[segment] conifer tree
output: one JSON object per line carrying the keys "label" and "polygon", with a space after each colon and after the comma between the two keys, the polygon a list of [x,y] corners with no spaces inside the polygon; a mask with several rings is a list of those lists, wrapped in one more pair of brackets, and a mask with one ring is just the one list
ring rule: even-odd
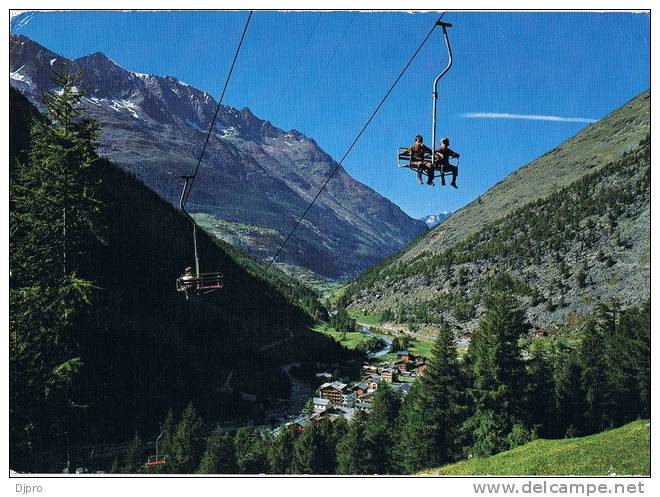
{"label": "conifer tree", "polygon": [[142,443],[138,433],[136,432],[129,446],[124,459],[124,463],[122,469],[122,473],[136,473],[141,472],[144,464],[142,449]]}
{"label": "conifer tree", "polygon": [[269,472],[272,474],[288,474],[291,470],[292,457],[295,440],[295,431],[286,428],[279,431],[273,438],[268,448],[268,458]]}
{"label": "conifer tree", "polygon": [[397,422],[401,406],[401,396],[385,382],[380,382],[374,396],[371,411],[368,417],[365,429],[366,450],[365,457],[365,471],[369,474],[388,474],[395,470],[394,457],[394,449],[397,439]]}
{"label": "conifer tree", "polygon": [[237,472],[237,468],[235,458],[233,441],[230,435],[221,431],[215,431],[208,440],[198,468],[196,472],[199,474],[233,474]]}
{"label": "conifer tree", "polygon": [[[603,306],[600,310],[600,316],[597,323],[591,321],[585,328],[579,351],[581,378],[580,386],[584,396],[584,430],[588,433],[593,433],[601,430],[608,426],[608,407],[610,395],[605,356],[605,333],[614,333],[615,323],[615,315]],[[568,370],[565,374],[571,374]]]}
{"label": "conifer tree", "polygon": [[54,82],[62,90],[49,92],[44,99],[49,119],[41,118],[32,120],[29,152],[25,163],[17,163],[10,186],[10,360],[14,387],[11,392],[13,410],[11,435],[14,443],[20,448],[24,426],[33,426],[30,444],[37,444],[46,434],[53,444],[68,444],[79,426],[78,418],[85,408],[84,399],[76,397],[77,387],[85,363],[78,355],[78,334],[84,326],[92,296],[93,283],[88,271],[100,207],[97,197],[97,186],[88,173],[96,161],[97,125],[92,121],[81,119],[78,108],[82,97],[76,86],[77,77],[66,68],[54,75]]}
{"label": "conifer tree", "polygon": [[527,365],[528,389],[526,395],[526,403],[529,414],[529,420],[531,425],[537,428],[541,436],[551,436],[554,432],[554,426],[556,418],[554,396],[553,365],[549,356],[544,350],[542,346],[531,346],[530,355]]}
{"label": "conifer tree", "polygon": [[365,470],[364,463],[364,456],[366,449],[365,431],[367,416],[363,411],[359,410],[353,418],[345,435],[342,437],[337,446],[337,473],[349,475],[364,474]]}
{"label": "conifer tree", "polygon": [[337,443],[336,434],[333,427],[333,423],[326,419],[313,423],[300,434],[295,441],[292,464],[292,473],[297,474],[334,474],[336,471],[336,460],[335,447]]}
{"label": "conifer tree", "polygon": [[580,436],[584,430],[584,415],[586,408],[586,401],[582,386],[582,372],[581,363],[577,353],[570,351],[560,356],[555,375],[555,393],[556,405],[557,435],[561,437],[569,437]]}
{"label": "conifer tree", "polygon": [[196,470],[201,456],[204,445],[203,433],[204,427],[202,421],[191,402],[183,412],[181,420],[178,424],[172,440],[170,459],[172,472],[177,473],[191,474]]}
{"label": "conifer tree", "polygon": [[453,331],[444,323],[433,347],[431,360],[427,372],[409,394],[403,407],[401,433],[398,445],[399,460],[404,472],[412,473],[425,468],[439,466],[455,459],[459,453],[459,446],[464,410],[464,401],[462,394],[461,376]]}
{"label": "conifer tree", "polygon": [[465,424],[467,432],[471,434],[473,440],[472,449],[476,455],[486,456],[511,448],[509,436],[515,424],[527,423],[523,401],[526,387],[526,377],[518,340],[528,329],[523,313],[512,295],[497,291],[486,299],[488,307],[473,338],[469,353],[473,370],[472,375],[474,379],[470,393],[475,411]]}
{"label": "conifer tree", "polygon": [[234,448],[237,466],[239,473],[246,474],[258,474],[267,472],[268,464],[266,449],[266,445],[263,440],[261,433],[250,427],[241,427],[236,432],[234,436]]}

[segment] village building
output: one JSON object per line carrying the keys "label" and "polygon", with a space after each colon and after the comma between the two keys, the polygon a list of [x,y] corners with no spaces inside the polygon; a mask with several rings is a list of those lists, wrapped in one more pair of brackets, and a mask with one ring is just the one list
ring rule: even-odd
{"label": "village building", "polygon": [[343,395],[343,400],[341,405],[342,407],[353,408],[355,404],[356,396],[355,392],[348,392],[344,394]]}
{"label": "village building", "polygon": [[320,398],[316,397],[314,398],[313,399],[313,406],[314,412],[320,412],[324,411],[328,408],[330,404],[330,400],[325,398]]}
{"label": "village building", "polygon": [[367,379],[371,378],[372,375],[377,373],[379,371],[378,370],[376,366],[368,365],[363,365],[361,369],[361,378],[363,379]]}
{"label": "village building", "polygon": [[347,388],[347,384],[342,383],[338,381],[334,381],[330,383],[325,383],[320,386],[318,390],[320,398],[327,399],[331,402],[336,405],[342,405],[343,401],[343,396]]}
{"label": "village building", "polygon": [[361,397],[367,393],[368,389],[368,385],[366,382],[362,382],[357,384],[352,387],[353,392],[355,393],[356,397]]}
{"label": "village building", "polygon": [[397,370],[387,367],[389,368],[384,368],[380,373],[382,380],[388,383],[391,383],[396,382],[397,378]]}
{"label": "village building", "polygon": [[414,361],[415,357],[408,351],[398,351],[397,354],[397,361],[410,362]]}

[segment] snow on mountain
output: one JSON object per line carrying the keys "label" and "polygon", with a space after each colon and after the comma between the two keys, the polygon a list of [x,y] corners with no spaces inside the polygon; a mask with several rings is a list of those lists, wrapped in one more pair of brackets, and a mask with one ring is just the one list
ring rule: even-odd
{"label": "snow on mountain", "polygon": [[[62,57],[24,36],[11,36],[10,41],[10,83],[40,107],[39,96],[44,90],[53,88],[52,72],[67,63],[82,74],[80,88],[86,93],[83,102],[86,114],[101,123],[100,153],[136,175],[164,198],[176,205],[182,184],[176,178],[192,172],[218,104],[210,95],[171,76],[160,76],[128,71],[99,52],[71,61]],[[268,260],[336,165],[335,161],[310,138],[295,130],[284,131],[257,117],[248,108],[238,109],[223,105],[220,109],[189,204],[190,211],[209,215],[216,219],[217,236],[229,240],[227,229],[242,229],[238,246],[258,257]],[[328,278],[348,278],[398,251],[425,228],[421,222],[406,215],[400,208],[371,189],[355,180],[340,168],[281,255],[280,262],[304,267]]]}
{"label": "snow on mountain", "polygon": [[429,229],[431,229],[443,222],[450,217],[452,213],[449,211],[442,211],[436,214],[432,214],[422,217],[420,220],[426,224]]}

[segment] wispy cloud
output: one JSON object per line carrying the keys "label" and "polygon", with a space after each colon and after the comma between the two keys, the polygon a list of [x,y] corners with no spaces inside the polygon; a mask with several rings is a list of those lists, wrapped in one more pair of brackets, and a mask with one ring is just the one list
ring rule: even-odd
{"label": "wispy cloud", "polygon": [[563,122],[586,123],[594,123],[598,120],[595,119],[579,117],[567,117],[544,115],[524,114],[496,113],[479,112],[475,113],[464,113],[460,116],[464,118],[481,119],[512,119],[527,120],[542,121]]}

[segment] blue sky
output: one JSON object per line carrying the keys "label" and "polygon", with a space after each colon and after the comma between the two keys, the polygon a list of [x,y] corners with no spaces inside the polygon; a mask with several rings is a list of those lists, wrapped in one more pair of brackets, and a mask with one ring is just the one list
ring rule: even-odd
{"label": "blue sky", "polygon": [[[410,145],[416,133],[422,133],[430,144],[432,81],[447,62],[441,30],[436,30],[343,166],[349,173],[399,205],[414,218],[444,210],[456,210],[487,190],[507,174],[537,157],[650,87],[650,15],[629,13],[449,12],[444,20],[455,24],[450,32],[455,64],[440,84],[438,136],[450,136],[452,148],[461,153],[459,189],[418,187],[414,173],[396,167],[396,147]],[[256,115],[286,130],[294,128],[313,138],[334,158],[339,159],[436,19],[437,13],[306,12],[302,13],[256,12],[224,101],[229,105],[250,108]],[[12,31],[25,35],[70,59],[100,51],[127,69],[138,72],[171,75],[218,97],[246,18],[247,12],[120,12],[86,11],[37,13]],[[537,116],[569,119],[544,120]]]}

